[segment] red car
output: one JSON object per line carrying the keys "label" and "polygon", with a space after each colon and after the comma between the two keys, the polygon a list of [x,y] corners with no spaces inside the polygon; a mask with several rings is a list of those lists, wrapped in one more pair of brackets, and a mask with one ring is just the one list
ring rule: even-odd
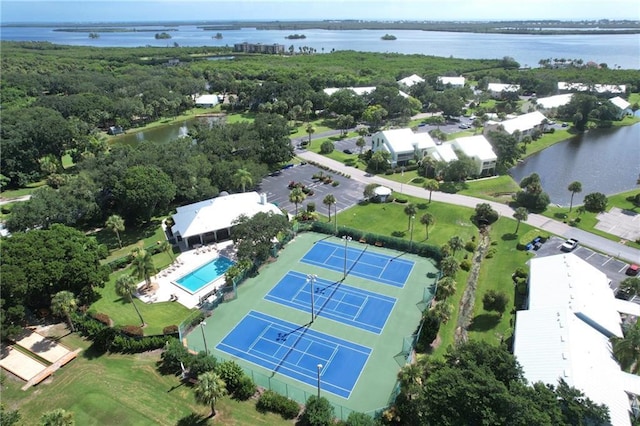
{"label": "red car", "polygon": [[633,276],[637,276],[640,271],[640,266],[636,265],[637,264],[633,264],[629,266],[626,271],[626,275]]}

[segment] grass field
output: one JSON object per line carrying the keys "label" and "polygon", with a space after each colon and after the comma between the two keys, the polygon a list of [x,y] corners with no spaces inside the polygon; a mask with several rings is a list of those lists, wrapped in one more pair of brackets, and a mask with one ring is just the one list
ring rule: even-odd
{"label": "grass field", "polygon": [[[355,343],[373,349],[348,399],[326,392],[322,394],[333,403],[338,417],[345,419],[351,410],[370,413],[387,406],[396,381],[397,372],[405,359],[399,355],[402,351],[404,337],[411,336],[417,329],[421,315],[420,307],[425,291],[434,285],[436,267],[431,260],[414,255],[366,245],[354,241],[349,244],[352,249],[361,250],[367,249],[368,253],[379,253],[415,262],[407,283],[401,288],[350,275],[343,281],[346,285],[398,299],[381,332],[377,334],[318,315],[312,326],[312,330]],[[342,240],[317,233],[307,232],[300,234],[281,251],[278,259],[262,268],[257,276],[249,279],[238,288],[238,299],[220,305],[206,322],[205,331],[207,346],[218,358],[229,359],[229,355],[214,348],[245,316],[251,309],[295,324],[303,325],[309,323],[309,313],[280,305],[263,298],[290,269],[305,274],[317,274],[319,278],[332,282],[339,281],[343,276],[342,272],[300,262],[301,257],[319,240],[325,240],[342,245]],[[272,388],[301,402],[317,391],[315,387],[292,379],[287,376],[239,359],[238,363],[252,372],[251,376],[258,385]],[[198,329],[187,336],[188,346],[196,351],[205,349],[202,332]]]}
{"label": "grass field", "polygon": [[[549,206],[543,213],[543,215],[554,219],[569,222],[579,218],[580,222],[573,222],[573,226],[614,241],[619,241],[620,237],[602,231],[595,228],[597,221],[597,213],[587,212],[580,214],[577,208],[580,205],[575,202],[571,214],[568,207],[561,207]],[[640,214],[640,208],[636,206],[630,201],[626,200],[626,198],[640,193],[639,188],[614,195],[608,197],[607,211],[614,207],[635,212]],[[640,244],[630,241],[625,244],[635,248],[640,248]],[[575,200],[580,199],[580,194],[576,194]]]}
{"label": "grass field", "polygon": [[262,414],[256,411],[254,401],[238,402],[226,397],[216,403],[218,414],[214,420],[205,420],[210,411],[209,407],[196,404],[192,388],[180,384],[178,377],[160,374],[156,368],[159,357],[159,351],[133,355],[110,354],[106,355],[95,355],[89,348],[89,344],[74,333],[62,338],[62,342],[70,348],[84,348],[78,358],[58,371],[52,378],[26,391],[19,390],[24,383],[11,377],[6,378],[2,387],[2,402],[9,409],[19,409],[21,416],[21,425],[38,425],[40,416],[45,412],[60,408],[73,412],[76,424],[85,426],[100,425],[206,425],[210,424],[235,425],[288,425],[292,424],[273,414]]}

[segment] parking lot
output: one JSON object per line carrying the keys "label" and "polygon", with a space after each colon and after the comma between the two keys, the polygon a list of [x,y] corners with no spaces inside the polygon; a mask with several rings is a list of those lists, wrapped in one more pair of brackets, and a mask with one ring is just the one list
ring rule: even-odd
{"label": "parking lot", "polygon": [[[327,215],[327,208],[322,202],[326,195],[333,194],[337,201],[335,207],[339,212],[348,208],[359,202],[363,198],[364,184],[340,175],[326,171],[309,164],[303,164],[282,170],[278,173],[265,177],[258,186],[258,191],[266,193],[268,201],[293,214],[295,213],[295,205],[289,201],[290,190],[288,186],[291,181],[301,182],[314,192],[312,196],[308,195],[304,202],[297,206],[300,212],[310,202],[315,202],[316,210],[322,214]],[[334,186],[313,180],[312,176],[321,171],[326,175],[331,175],[335,181],[339,182],[339,186]]]}
{"label": "parking lot", "polygon": [[[625,272],[629,264],[606,255],[601,254],[579,244],[578,247],[571,252],[581,258],[602,272],[606,274],[611,281],[611,288],[616,291],[621,281],[627,278]],[[549,256],[563,253],[560,248],[562,244],[565,240],[558,237],[552,237],[536,251],[532,251],[539,257]]]}

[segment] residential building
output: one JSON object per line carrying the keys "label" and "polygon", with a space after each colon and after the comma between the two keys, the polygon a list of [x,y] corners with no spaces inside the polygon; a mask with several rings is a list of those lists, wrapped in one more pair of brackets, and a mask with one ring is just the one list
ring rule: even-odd
{"label": "residential building", "polygon": [[564,82],[558,82],[557,85],[558,91],[561,93],[578,92],[591,92],[599,94],[622,94],[626,93],[626,85],[591,84],[578,83]]}
{"label": "residential building", "polygon": [[215,198],[179,207],[173,217],[174,224],[171,228],[171,232],[177,243],[181,248],[188,249],[200,244],[204,244],[230,239],[232,232],[233,222],[242,215],[251,217],[260,212],[275,214],[283,214],[281,210],[275,205],[267,202],[267,195],[255,192],[247,192],[229,195],[221,195]]}
{"label": "residential building", "polygon": [[630,425],[630,395],[637,395],[640,391],[640,377],[623,372],[612,354],[610,336],[623,336],[621,312],[640,316],[640,306],[626,301],[615,299],[609,280],[606,275],[577,256],[571,253],[531,259],[528,297],[526,309],[517,311],[514,338],[514,354],[523,369],[525,377],[530,383],[540,382],[557,386],[560,379],[578,389],[593,401],[608,406],[612,425]]}
{"label": "residential building", "polygon": [[245,42],[241,43],[234,44],[234,51],[237,52],[252,53],[275,54],[285,54],[285,46],[278,44],[271,44],[249,43]]}
{"label": "residential building", "polygon": [[201,95],[196,97],[195,100],[195,105],[198,107],[213,107],[219,103],[219,99],[217,95],[213,94],[204,94],[206,95]]}
{"label": "residential building", "polygon": [[408,88],[411,87],[416,84],[424,82],[425,80],[421,77],[415,74],[412,75],[399,80],[398,79],[398,83]]}
{"label": "residential building", "polygon": [[458,158],[454,150],[453,145],[449,144],[444,144],[440,145],[436,145],[434,149],[430,150],[428,155],[435,160],[441,162],[449,163],[449,162],[457,160]]}
{"label": "residential building", "polygon": [[375,85],[370,87],[355,87],[333,88],[326,88],[322,90],[326,95],[330,96],[337,92],[341,90],[349,90],[353,91],[356,95],[361,96],[369,94],[376,90]]}
{"label": "residential building", "polygon": [[372,136],[372,149],[374,152],[382,150],[387,152],[391,155],[390,162],[393,167],[406,164],[411,160],[415,158],[421,158],[428,155],[429,151],[435,149],[436,145],[429,134],[425,132],[421,133],[415,133],[408,127],[403,129],[397,129],[381,131],[376,133]]}
{"label": "residential building", "polygon": [[506,93],[518,93],[520,90],[520,85],[514,84],[490,83],[489,83],[487,88],[487,92],[489,93],[491,97],[496,98],[500,98]]}
{"label": "residential building", "polygon": [[631,108],[631,104],[623,98],[617,96],[608,100],[612,103],[612,104],[617,107],[618,111],[618,119],[622,118],[626,115],[633,115],[633,112]]}
{"label": "residential building", "polygon": [[520,140],[525,136],[529,135],[530,136],[536,131],[543,132],[548,119],[539,111],[535,111],[530,113],[524,114],[511,119],[500,122],[494,121],[485,122],[484,133],[486,136],[489,132],[502,130],[510,135],[519,135]]}
{"label": "residential building", "polygon": [[566,93],[568,94],[563,94],[546,97],[537,99],[536,107],[541,110],[546,110],[555,109],[561,106],[567,105],[571,100],[574,94],[570,93]]}
{"label": "residential building", "polygon": [[497,160],[497,155],[495,154],[491,145],[483,135],[476,135],[474,136],[464,137],[458,138],[444,145],[451,145],[456,150],[461,152],[475,162],[476,166],[476,173],[478,176],[494,174]]}
{"label": "residential building", "polygon": [[465,86],[466,79],[462,76],[456,77],[438,76],[437,81],[446,86],[449,85],[453,87],[457,87],[460,88]]}

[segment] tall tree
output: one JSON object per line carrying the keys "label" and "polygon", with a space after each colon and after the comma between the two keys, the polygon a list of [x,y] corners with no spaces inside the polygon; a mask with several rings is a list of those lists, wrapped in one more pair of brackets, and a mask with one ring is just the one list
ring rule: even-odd
{"label": "tall tree", "polygon": [[131,223],[136,223],[149,221],[153,215],[163,212],[176,195],[176,188],[167,174],[155,166],[132,166],[127,169],[121,179],[116,182],[114,189],[114,196],[125,219]]}
{"label": "tall tree", "polygon": [[300,419],[299,426],[330,426],[334,424],[334,417],[335,417],[333,405],[325,398],[321,396],[319,398],[315,395],[311,395],[306,402],[305,407]]}
{"label": "tall tree", "polygon": [[73,323],[71,319],[71,314],[77,307],[77,301],[73,293],[69,291],[60,291],[54,295],[51,301],[51,308],[53,313],[60,316],[65,316],[65,317],[72,332],[76,331],[75,330]]}
{"label": "tall tree", "polygon": [[298,214],[298,205],[302,203],[306,198],[306,193],[305,195],[301,188],[297,187],[294,187],[290,192],[289,197],[289,201],[295,204],[295,216],[299,215]]}
{"label": "tall tree", "polygon": [[327,206],[328,210],[328,213],[329,221],[331,221],[331,206],[335,204],[336,203],[336,199],[334,195],[332,194],[328,194],[324,197],[323,202],[323,204]]}
{"label": "tall tree", "polygon": [[428,213],[426,213],[421,216],[420,220],[421,224],[425,225],[426,237],[427,240],[429,237],[429,227],[433,224],[435,223],[435,218],[432,214]]}
{"label": "tall tree", "polygon": [[581,182],[577,181],[573,181],[575,182],[570,183],[568,187],[568,189],[571,193],[570,208],[569,213],[570,211],[571,213],[572,209],[573,200],[575,193],[580,193],[582,190],[582,186]]}
{"label": "tall tree", "polygon": [[314,126],[310,123],[306,126],[306,131],[308,135],[308,146],[311,147],[311,136],[316,130]]}
{"label": "tall tree", "polygon": [[168,254],[171,259],[172,263],[175,259],[173,251],[173,245],[166,240],[165,240],[160,243],[160,247],[162,251]]}
{"label": "tall tree", "polygon": [[457,287],[457,283],[452,277],[446,276],[442,278],[437,282],[436,299],[439,300],[445,300],[449,297],[455,294]]}
{"label": "tall tree", "polygon": [[452,313],[453,309],[452,305],[447,303],[443,300],[439,300],[441,301],[437,301],[431,309],[438,320],[442,323],[446,324],[450,320]]}
{"label": "tall tree", "polygon": [[462,239],[458,236],[453,236],[448,240],[448,244],[452,251],[452,255],[455,256],[456,252],[463,249],[464,247],[464,243]]}
{"label": "tall tree", "polygon": [[514,210],[513,216],[517,221],[517,225],[514,233],[517,234],[518,232],[521,221],[526,221],[528,218],[528,210],[524,207],[519,207]]}
{"label": "tall tree", "polygon": [[232,238],[237,247],[238,259],[260,260],[266,260],[270,255],[273,244],[273,239],[282,233],[286,233],[290,231],[291,227],[287,217],[282,214],[260,212],[250,218],[243,214],[233,222],[233,227]]}
{"label": "tall tree", "polygon": [[636,375],[640,375],[640,324],[637,323],[626,329],[622,338],[613,336],[611,339],[612,347],[614,356],[618,361],[622,369]]}
{"label": "tall tree", "polygon": [[428,191],[429,191],[429,203],[431,203],[432,197],[432,193],[433,191],[437,191],[439,188],[439,182],[434,179],[428,179],[423,183],[423,188]]}
{"label": "tall tree", "polygon": [[124,219],[120,216],[116,214],[109,216],[105,224],[105,226],[111,230],[116,234],[118,241],[119,247],[122,248],[122,242],[120,236],[120,232],[125,230],[125,224]]}
{"label": "tall tree", "polygon": [[235,172],[233,176],[235,184],[241,187],[243,193],[246,192],[246,185],[253,185],[253,178],[250,172],[246,169],[240,168]]}
{"label": "tall tree", "polygon": [[364,147],[366,146],[366,141],[364,137],[360,136],[356,141],[356,145],[359,149],[359,154],[362,155]]}
{"label": "tall tree", "polygon": [[209,405],[211,409],[211,413],[209,417],[214,417],[216,413],[215,408],[216,400],[226,395],[227,393],[226,386],[223,380],[213,371],[209,371],[198,376],[198,381],[194,389],[196,401],[204,405]]}
{"label": "tall tree", "polygon": [[117,295],[123,298],[132,304],[140,320],[142,326],[146,325],[145,324],[144,320],[138,308],[135,303],[133,293],[137,290],[137,286],[132,276],[128,275],[121,275],[116,279],[115,286],[115,290]]}
{"label": "tall tree", "polygon": [[440,268],[444,276],[454,277],[459,269],[459,262],[452,256],[448,256],[441,260],[440,264]]}
{"label": "tall tree", "polygon": [[132,251],[133,259],[131,264],[133,269],[132,276],[138,279],[144,279],[147,286],[150,286],[151,282],[151,276],[156,273],[156,268],[153,261],[152,255],[148,251],[141,248],[137,248]]}
{"label": "tall tree", "polygon": [[407,229],[409,230],[411,226],[411,222],[414,217],[415,219],[415,214],[417,213],[417,209],[415,205],[411,203],[410,203],[406,205],[404,209],[404,213],[408,216],[408,225]]}

